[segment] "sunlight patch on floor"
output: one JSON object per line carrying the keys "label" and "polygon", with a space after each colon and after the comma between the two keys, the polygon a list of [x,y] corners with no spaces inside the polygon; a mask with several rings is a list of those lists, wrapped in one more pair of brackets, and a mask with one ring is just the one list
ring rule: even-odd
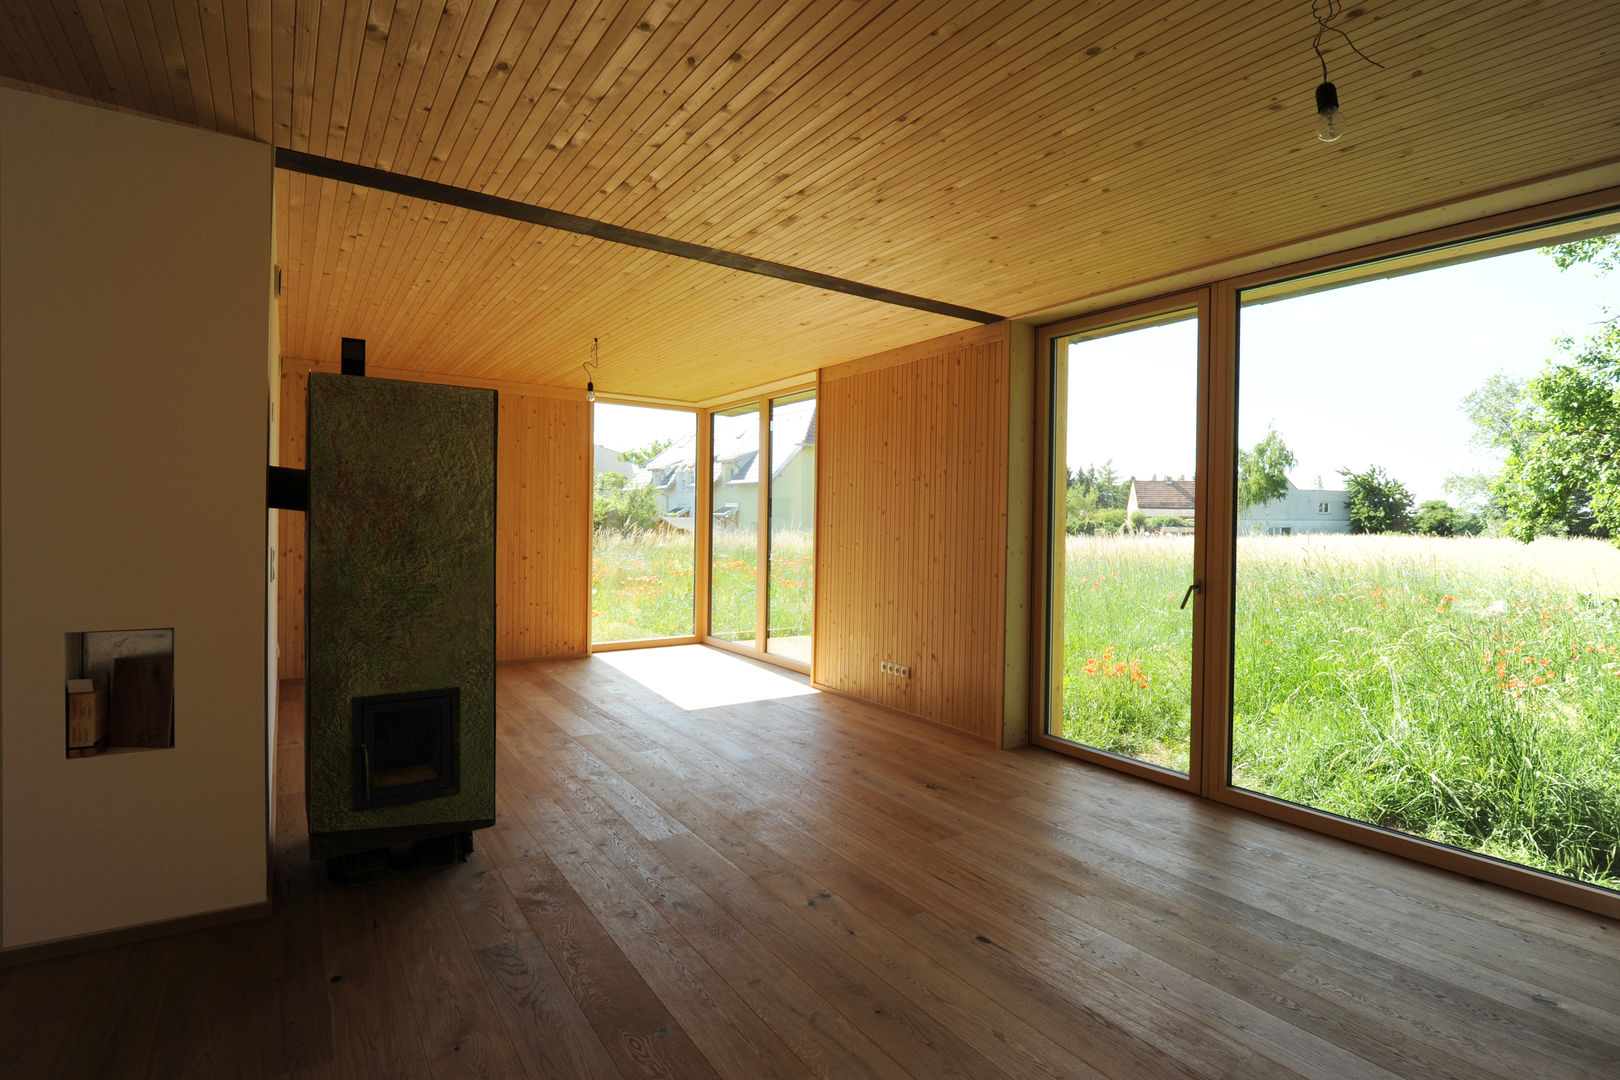
{"label": "sunlight patch on floor", "polygon": [[764,665],[702,645],[685,645],[597,653],[592,660],[607,664],[683,710],[692,711],[760,701],[811,695],[819,692],[801,679],[768,669]]}

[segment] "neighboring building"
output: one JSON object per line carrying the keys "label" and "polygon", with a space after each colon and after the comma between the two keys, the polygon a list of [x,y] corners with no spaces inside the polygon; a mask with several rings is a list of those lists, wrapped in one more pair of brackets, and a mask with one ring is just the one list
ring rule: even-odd
{"label": "neighboring building", "polygon": [[696,493],[695,476],[696,432],[682,436],[651,459],[633,475],[629,486],[653,487],[664,522],[686,532],[692,530]]}
{"label": "neighboring building", "polygon": [[594,474],[599,475],[606,472],[615,471],[629,479],[633,479],[638,470],[634,464],[622,459],[621,452],[596,443],[593,447],[593,464]]}
{"label": "neighboring building", "polygon": [[1183,519],[1190,526],[1195,518],[1194,480],[1143,481],[1132,479],[1127,504],[1127,521],[1132,520],[1138,511],[1150,517],[1174,517]]}
{"label": "neighboring building", "polygon": [[[1348,494],[1345,490],[1325,489],[1300,489],[1288,480],[1286,493],[1277,499],[1238,511],[1237,529],[1238,535],[1289,535],[1305,533],[1347,533],[1351,531]],[[1179,517],[1192,525],[1196,511],[1193,481],[1133,481],[1127,505],[1128,520],[1140,511],[1150,517]]]}
{"label": "neighboring building", "polygon": [[1349,533],[1351,529],[1348,493],[1341,489],[1300,489],[1288,480],[1286,494],[1263,504],[1239,509],[1237,535],[1288,535],[1304,533]]}
{"label": "neighboring building", "polygon": [[[813,525],[816,425],[816,402],[811,400],[778,407],[773,422],[772,518],[777,528],[809,530]],[[753,529],[758,519],[759,458],[757,424],[740,424],[716,440],[714,448],[712,512],[717,523]],[[664,521],[675,529],[692,530],[696,499],[696,434],[677,440],[633,475],[630,485],[652,487],[657,495]]]}

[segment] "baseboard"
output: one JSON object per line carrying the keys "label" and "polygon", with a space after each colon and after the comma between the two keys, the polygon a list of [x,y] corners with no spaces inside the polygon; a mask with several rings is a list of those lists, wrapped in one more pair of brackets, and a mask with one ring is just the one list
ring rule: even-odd
{"label": "baseboard", "polygon": [[270,916],[273,905],[268,901],[173,919],[156,921],[107,931],[0,950],[0,968],[82,952]]}

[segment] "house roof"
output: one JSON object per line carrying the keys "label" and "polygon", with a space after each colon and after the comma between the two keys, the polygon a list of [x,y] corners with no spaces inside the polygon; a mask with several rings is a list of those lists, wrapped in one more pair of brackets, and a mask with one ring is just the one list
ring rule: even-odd
{"label": "house roof", "polygon": [[1138,508],[1172,510],[1192,514],[1195,509],[1194,482],[1189,480],[1165,481],[1133,481],[1132,486]]}
{"label": "house roof", "polygon": [[[715,479],[719,479],[725,466],[732,467],[732,483],[758,483],[758,432],[757,413],[751,410],[739,417],[742,422],[717,423],[714,437]],[[773,475],[778,475],[804,447],[814,445],[817,412],[814,398],[775,406],[772,417]],[[675,468],[696,466],[696,435],[689,434],[681,437],[647,463],[632,480],[637,484],[667,484]]]}
{"label": "house roof", "polygon": [[[655,5],[620,0],[458,4],[413,0],[250,5],[260,18],[196,0],[112,6],[9,2],[0,33],[0,78],[293,150],[642,232],[667,248],[678,242],[995,314],[1044,318],[1210,280],[1218,268],[1251,269],[1346,247],[1346,229],[1361,243],[1617,183],[1612,121],[1620,111],[1614,0],[1567,0],[1555,5],[1365,0],[1319,42],[1350,127],[1331,147],[1313,139],[1316,28],[1307,3],[1155,5],[1126,0],[960,5],[928,0],[783,5],[731,0]],[[275,182],[283,355],[336,364],[340,334],[366,338],[373,366],[580,388],[592,338],[600,338],[599,390],[696,402],[967,328],[961,320],[367,186],[283,168]]]}

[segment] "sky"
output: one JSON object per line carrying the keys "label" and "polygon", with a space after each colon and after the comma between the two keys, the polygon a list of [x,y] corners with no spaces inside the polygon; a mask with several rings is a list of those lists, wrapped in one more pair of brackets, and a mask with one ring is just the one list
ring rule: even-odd
{"label": "sky", "polygon": [[696,426],[695,413],[685,410],[621,405],[599,402],[594,405],[594,442],[621,452],[645,447],[658,440],[676,441],[682,437],[695,435]]}
{"label": "sky", "polygon": [[[1553,339],[1566,335],[1579,339],[1592,330],[1606,305],[1620,310],[1620,273],[1603,278],[1584,265],[1560,272],[1550,257],[1531,250],[1243,308],[1240,341],[1239,446],[1252,447],[1273,424],[1299,460],[1289,477],[1300,487],[1341,487],[1338,469],[1380,466],[1410,489],[1418,501],[1444,497],[1443,482],[1449,474],[1496,470],[1497,458],[1468,444],[1474,429],[1461,410],[1461,399],[1499,369],[1519,378],[1534,375],[1559,354]],[[1195,460],[1196,329],[1191,321],[1079,342],[1070,347],[1070,401],[1067,452],[1071,468],[1112,460],[1120,477],[1193,476]],[[695,432],[692,412],[600,403],[595,406],[595,442],[622,451]]]}
{"label": "sky", "polygon": [[[1337,469],[1380,466],[1422,500],[1442,497],[1447,474],[1495,470],[1500,459],[1467,445],[1474,428],[1461,410],[1461,399],[1499,369],[1519,378],[1534,375],[1559,353],[1552,341],[1561,335],[1582,339],[1603,316],[1604,305],[1620,309],[1620,274],[1601,277],[1584,265],[1560,272],[1550,257],[1531,250],[1244,308],[1239,319],[1239,446],[1252,447],[1272,424],[1299,460],[1288,476],[1298,487],[1343,487]],[[1071,344],[1068,464],[1083,466],[1111,459],[1120,477],[1193,476],[1197,337],[1190,321]]]}

